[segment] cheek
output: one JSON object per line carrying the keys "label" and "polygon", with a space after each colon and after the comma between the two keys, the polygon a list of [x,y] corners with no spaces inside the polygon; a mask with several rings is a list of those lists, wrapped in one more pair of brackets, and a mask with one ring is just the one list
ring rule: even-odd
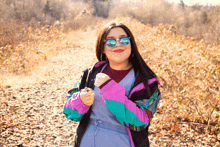
{"label": "cheek", "polygon": [[110,47],[106,46],[104,46],[104,50],[103,53],[108,54],[109,54],[113,51],[112,50]]}
{"label": "cheek", "polygon": [[125,49],[129,52],[129,56],[131,53],[131,45],[127,45],[129,46]]}
{"label": "cheek", "polygon": [[104,48],[103,53],[107,54],[106,53],[107,51],[108,53],[110,49],[109,48],[107,45],[104,45]]}

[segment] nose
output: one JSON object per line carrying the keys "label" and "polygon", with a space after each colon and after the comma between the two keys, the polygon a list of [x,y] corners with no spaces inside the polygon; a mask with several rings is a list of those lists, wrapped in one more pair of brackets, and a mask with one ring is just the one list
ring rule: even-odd
{"label": "nose", "polygon": [[119,37],[117,40],[116,38],[116,45],[114,46],[120,46],[121,45]]}

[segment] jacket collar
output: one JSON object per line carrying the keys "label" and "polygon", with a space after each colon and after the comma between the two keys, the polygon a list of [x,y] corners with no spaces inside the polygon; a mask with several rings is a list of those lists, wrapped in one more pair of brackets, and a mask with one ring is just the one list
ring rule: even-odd
{"label": "jacket collar", "polygon": [[94,67],[96,68],[108,62],[106,61],[100,61],[96,63],[95,63]]}

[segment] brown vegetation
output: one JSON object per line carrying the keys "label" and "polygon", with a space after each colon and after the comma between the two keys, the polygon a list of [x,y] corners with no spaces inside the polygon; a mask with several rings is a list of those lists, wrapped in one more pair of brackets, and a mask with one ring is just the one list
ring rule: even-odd
{"label": "brown vegetation", "polygon": [[[180,134],[183,126],[187,125],[189,129],[194,131],[196,135],[201,134],[201,142],[206,142],[206,145],[218,146],[220,141],[220,98],[219,94],[220,76],[220,54],[219,49],[220,23],[220,17],[219,6],[208,7],[184,7],[167,3],[160,3],[158,0],[151,3],[134,6],[123,5],[116,7],[110,11],[108,20],[96,17],[89,13],[92,9],[88,4],[80,3],[75,4],[71,2],[72,7],[69,5],[65,21],[53,18],[50,14],[51,23],[45,23],[44,16],[35,17],[32,19],[22,19],[18,20],[13,17],[5,16],[0,12],[2,20],[0,32],[1,36],[0,61],[1,73],[28,74],[37,64],[41,64],[47,62],[48,56],[53,56],[58,54],[59,50],[78,45],[82,47],[94,46],[95,34],[89,34],[73,41],[70,46],[68,42],[62,43],[62,38],[68,34],[77,32],[79,34],[89,30],[87,29],[98,29],[108,21],[116,18],[125,22],[134,33],[140,51],[146,62],[155,71],[163,85],[162,92],[162,98],[153,122],[158,125],[153,126],[152,133],[161,131],[164,129],[169,131],[174,136]],[[12,13],[13,4],[5,3],[9,9],[6,10]],[[45,4],[41,1],[39,8],[43,8]],[[86,38],[93,38],[85,43]],[[74,10],[77,12],[67,15]],[[6,18],[10,18],[10,22],[6,21]],[[31,12],[35,9],[29,9]],[[43,15],[43,11],[39,12]],[[1,9],[3,7],[1,2]]]}
{"label": "brown vegetation", "polygon": [[181,128],[185,123],[190,125],[193,124],[192,126],[196,132],[206,135],[211,135],[215,136],[214,139],[207,138],[208,143],[216,145],[216,141],[219,141],[220,125],[220,101],[219,89],[220,81],[220,58],[219,47],[215,47],[207,46],[202,43],[195,41],[196,37],[186,37],[182,35],[177,35],[173,32],[165,28],[171,27],[168,25],[160,25],[152,28],[135,21],[127,21],[130,22],[130,26],[137,37],[137,40],[140,51],[145,60],[156,73],[163,84],[162,93],[162,99],[154,123],[161,125],[163,129],[168,129],[176,135],[181,132]]}

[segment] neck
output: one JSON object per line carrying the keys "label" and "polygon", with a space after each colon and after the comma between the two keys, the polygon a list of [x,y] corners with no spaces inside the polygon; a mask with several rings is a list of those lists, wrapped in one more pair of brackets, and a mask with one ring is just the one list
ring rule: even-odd
{"label": "neck", "polygon": [[128,62],[124,63],[117,63],[109,62],[110,67],[115,70],[126,70],[132,67],[132,64]]}

